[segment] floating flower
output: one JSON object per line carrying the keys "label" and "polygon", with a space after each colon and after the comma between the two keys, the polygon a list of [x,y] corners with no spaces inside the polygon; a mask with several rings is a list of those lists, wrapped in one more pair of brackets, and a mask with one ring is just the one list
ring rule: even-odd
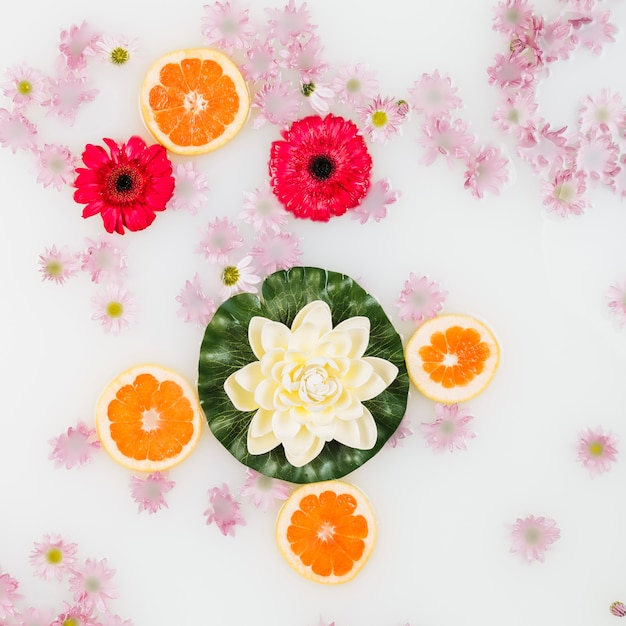
{"label": "floating flower", "polygon": [[589,131],[594,131],[598,130],[604,133],[609,133],[616,134],[623,125],[626,118],[626,109],[619,94],[612,94],[608,89],[603,89],[597,98],[590,95],[586,96],[583,100],[579,112],[579,123],[581,132],[585,133]]}
{"label": "floating flower", "polygon": [[598,131],[589,131],[581,136],[576,159],[576,166],[577,170],[582,171],[592,183],[603,183],[610,186],[614,175],[617,171],[617,161],[619,154],[619,147],[608,134],[599,134]]}
{"label": "floating flower", "polygon": [[300,92],[308,99],[309,103],[316,113],[323,114],[328,113],[330,109],[330,105],[335,96],[334,92],[330,87],[308,81],[310,82],[301,82]]}
{"label": "floating flower", "polygon": [[378,91],[378,82],[375,76],[375,73],[369,70],[366,64],[359,63],[354,66],[344,67],[339,68],[333,81],[331,87],[336,94],[339,102],[356,107],[363,105],[366,101],[374,98]]}
{"label": "floating flower", "polygon": [[31,122],[18,110],[12,112],[0,107],[0,146],[10,148],[13,153],[16,153],[18,149],[25,150],[32,150],[36,149],[36,141],[37,129],[35,125]]}
{"label": "floating flower", "polygon": [[137,311],[136,301],[130,292],[125,288],[120,285],[114,284],[109,284],[92,300],[96,310],[91,319],[101,322],[104,327],[105,332],[117,335],[124,328],[128,328],[134,324]]}
{"label": "floating flower", "polygon": [[598,55],[601,53],[604,45],[615,42],[615,36],[617,32],[617,28],[610,22],[611,15],[611,11],[597,11],[592,14],[591,19],[585,21],[584,25],[575,36],[582,46],[590,50],[593,54]]}
{"label": "floating flower", "polygon": [[228,485],[224,483],[222,488],[215,487],[208,490],[209,507],[203,512],[206,517],[206,524],[215,523],[218,527],[224,536],[229,535],[235,537],[235,526],[240,525],[247,525],[241,514],[240,504],[234,497],[230,491]]}
{"label": "floating flower", "polygon": [[310,23],[310,14],[304,2],[299,6],[295,6],[295,0],[289,0],[288,4],[283,9],[267,8],[265,10],[269,17],[268,21],[270,28],[270,34],[277,39],[282,45],[286,45],[291,41],[308,35],[312,35],[316,27]]}
{"label": "floating flower", "polygon": [[408,280],[404,282],[404,287],[394,305],[399,308],[399,317],[404,321],[411,319],[414,322],[420,322],[425,319],[435,317],[438,312],[442,310],[447,291],[441,289],[439,284],[434,281],[430,281],[427,276],[417,276],[411,271]]}
{"label": "floating flower", "polygon": [[78,270],[78,263],[77,256],[69,252],[66,247],[59,249],[54,245],[50,248],[46,248],[43,254],[39,255],[39,270],[44,281],[48,280],[61,285],[69,278],[77,274]]}
{"label": "floating flower", "polygon": [[201,285],[199,273],[195,273],[191,281],[187,280],[184,286],[176,297],[176,301],[180,304],[178,315],[183,318],[185,322],[193,323],[200,327],[205,327],[208,323],[216,310],[216,306],[213,300],[206,296]]}
{"label": "floating flower", "polygon": [[483,198],[486,191],[498,195],[502,187],[508,180],[508,168],[507,170],[508,159],[502,155],[498,149],[491,147],[486,147],[469,156],[466,161],[467,169],[465,173],[465,188],[469,189],[476,198]]}
{"label": "floating flower", "polygon": [[589,471],[591,477],[593,478],[611,469],[612,464],[617,461],[617,437],[610,433],[604,433],[603,429],[599,427],[594,430],[588,428],[579,436],[577,461],[581,462],[584,467]]}
{"label": "floating flower", "polygon": [[217,218],[208,224],[204,234],[196,251],[201,252],[210,263],[225,263],[228,261],[229,253],[243,245],[243,239],[239,233],[238,228],[227,217],[222,218]]}
{"label": "floating flower", "polygon": [[531,27],[533,11],[532,7],[528,5],[528,0],[506,0],[498,3],[497,7],[494,8],[494,18],[493,29],[504,33],[508,35],[521,35]]}
{"label": "floating flower", "polygon": [[394,433],[385,444],[389,447],[394,448],[400,445],[405,438],[414,434],[414,432],[411,427],[410,418],[406,415],[405,415]]}
{"label": "floating flower", "polygon": [[52,534],[47,534],[43,536],[42,542],[34,542],[34,548],[30,555],[29,560],[31,564],[35,569],[34,575],[45,580],[55,579],[61,581],[64,574],[70,572],[75,562],[75,555],[78,548],[77,544],[64,541],[60,535]]}
{"label": "floating flower", "polygon": [[468,425],[470,421],[474,419],[466,409],[460,409],[458,404],[448,404],[435,403],[435,410],[436,418],[433,422],[421,424],[420,429],[424,434],[426,439],[426,445],[432,448],[443,451],[447,448],[451,453],[455,449],[466,450],[466,439],[475,438],[475,433],[468,429]]}
{"label": "floating flower", "polygon": [[523,129],[526,125],[533,117],[538,107],[534,99],[534,94],[529,91],[513,94],[505,93],[503,96],[503,101],[493,114],[492,119],[498,128],[505,132],[513,134],[521,138],[523,133]]}
{"label": "floating flower", "polygon": [[467,125],[459,118],[451,122],[443,118],[432,118],[421,126],[422,136],[419,140],[420,144],[425,148],[425,152],[419,161],[426,165],[431,165],[438,156],[445,156],[449,166],[453,167],[455,159],[466,159],[474,142],[474,137],[467,132]]}
{"label": "floating flower", "polygon": [[87,83],[87,78],[84,76],[78,76],[70,73],[54,79],[50,79],[48,86],[49,98],[41,104],[49,108],[48,115],[55,115],[66,120],[70,125],[74,123],[79,107],[85,103],[93,101],[98,93],[97,89],[89,89]]}
{"label": "floating flower", "polygon": [[283,139],[272,143],[269,166],[270,178],[274,192],[286,209],[297,217],[326,222],[333,216],[341,215],[358,205],[369,189],[372,160],[354,122],[330,114],[325,117],[310,116],[294,122],[290,128],[282,132]]}
{"label": "floating flower", "polygon": [[92,610],[88,609],[81,602],[75,605],[71,605],[64,601],[64,609],[50,625],[51,626],[101,626],[100,622],[93,614]]}
{"label": "floating flower", "polygon": [[362,126],[361,132],[375,142],[383,144],[387,142],[393,136],[401,132],[401,125],[405,118],[399,113],[396,99],[391,97],[382,98],[381,96],[377,96],[372,102],[367,105],[358,108],[357,113],[361,122]]}
{"label": "floating flower", "polygon": [[143,230],[153,222],[156,216],[155,212],[163,211],[173,194],[175,182],[172,173],[172,167],[164,147],[159,144],[148,146],[139,136],[132,136],[127,143],[118,144],[110,138],[103,140],[110,150],[110,156],[102,146],[88,144],[81,157],[86,167],[77,168],[74,198],[76,202],[87,205],[83,211],[83,217],[89,217],[101,213],[106,232],[124,234],[124,228],[133,231]]}
{"label": "floating flower", "polygon": [[23,64],[7,68],[7,74],[8,80],[1,85],[4,95],[11,99],[15,106],[21,109],[32,103],[36,104],[40,104],[46,99],[47,95],[46,89],[47,85],[46,78],[42,72]]}
{"label": "floating flower", "polygon": [[143,477],[131,476],[131,496],[138,505],[138,511],[141,512],[147,510],[150,514],[155,513],[163,507],[168,506],[164,496],[175,486],[175,482],[168,479],[167,472],[163,473],[156,471]]}
{"label": "floating flower", "polygon": [[231,52],[235,49],[245,49],[249,47],[249,42],[252,37],[254,30],[249,18],[249,10],[240,8],[237,2],[221,2],[217,1],[210,4],[204,5],[204,15],[202,19],[202,27],[201,31],[206,45],[224,49]]}
{"label": "floating flower", "polygon": [[284,82],[273,81],[264,85],[260,90],[255,93],[251,107],[258,110],[259,112],[253,123],[253,128],[259,128],[266,123],[273,124],[282,127],[286,127],[296,119],[299,114],[301,106],[301,98],[299,90],[289,83]]}
{"label": "floating flower", "polygon": [[247,255],[236,264],[228,264],[223,267],[220,277],[222,282],[221,292],[224,299],[241,292],[247,292],[256,293],[258,290],[256,285],[261,282],[261,277],[255,272],[257,271],[252,264],[253,256]]}
{"label": "floating flower", "polygon": [[36,181],[46,187],[52,185],[55,189],[60,190],[65,186],[73,182],[75,175],[75,167],[77,162],[77,158],[73,156],[68,147],[57,145],[45,144],[43,148],[37,151],[39,172]]}
{"label": "floating flower", "polygon": [[583,213],[585,208],[588,204],[584,197],[584,193],[586,189],[585,178],[583,171],[577,171],[570,168],[562,170],[558,170],[553,177],[544,183],[544,199],[543,203],[547,208],[547,212],[554,212],[561,217],[567,217],[571,215],[579,215]]}
{"label": "floating flower", "polygon": [[116,570],[109,568],[107,558],[97,561],[93,559],[88,559],[81,565],[73,567],[69,580],[69,589],[73,594],[74,600],[88,611],[97,610],[104,613],[108,611],[108,604],[111,599],[117,598],[118,594],[111,580]]}
{"label": "floating flower", "polygon": [[327,303],[319,300],[310,303],[299,311],[290,327],[260,316],[253,317],[249,325],[248,334],[252,351],[259,360],[247,365],[228,377],[224,385],[227,395],[238,410],[256,411],[248,430],[247,446],[250,454],[263,454],[282,444],[288,461],[297,468],[307,464],[320,453],[326,442],[334,440],[356,449],[371,449],[377,441],[377,426],[369,410],[361,403],[380,394],[394,379],[398,372],[397,367],[384,359],[363,356],[369,342],[370,320],[366,317],[348,318],[333,328],[330,308]]}
{"label": "floating flower", "polygon": [[607,292],[608,306],[611,313],[616,316],[619,321],[620,326],[626,325],[626,281],[621,281],[616,284],[611,286]]}
{"label": "floating flower", "polygon": [[424,73],[419,81],[415,81],[409,92],[410,96],[409,101],[413,110],[417,113],[422,114],[428,118],[438,118],[449,117],[452,110],[462,108],[462,102],[460,98],[457,94],[457,88],[452,85],[451,79],[447,76],[441,76],[437,69],[432,75]]}
{"label": "floating flower", "polygon": [[280,231],[281,227],[287,223],[288,214],[285,210],[272,191],[268,181],[266,181],[261,188],[257,188],[254,192],[244,192],[244,197],[243,208],[238,217],[245,222],[252,225],[256,233],[271,232],[277,235]]}
{"label": "floating flower", "polygon": [[61,32],[59,49],[65,60],[67,67],[71,70],[80,70],[86,68],[86,54],[92,53],[95,45],[99,38],[99,34],[93,30],[84,20],[80,26],[76,25],[72,25],[68,30],[62,30]]}
{"label": "floating flower", "polygon": [[256,260],[258,264],[267,275],[279,269],[287,269],[299,264],[299,258],[302,253],[300,249],[301,239],[293,234],[286,232],[275,234],[266,232],[259,235],[255,240],[255,244],[251,250],[251,254]]}
{"label": "floating flower", "polygon": [[124,65],[128,63],[138,49],[138,41],[136,38],[130,39],[124,36],[117,36],[113,37],[105,34],[94,44],[94,51],[98,57],[103,61],[118,66]]}
{"label": "floating flower", "polygon": [[256,508],[260,508],[263,512],[267,512],[271,508],[273,508],[278,500],[283,501],[288,498],[292,490],[292,486],[284,481],[263,475],[250,468],[246,468],[246,474],[247,478],[239,493],[244,497],[249,497]]}
{"label": "floating flower", "polygon": [[512,540],[511,553],[518,553],[526,560],[530,562],[535,561],[543,562],[545,558],[545,553],[550,545],[560,538],[560,531],[554,519],[541,516],[537,517],[530,515],[529,517],[517,519],[513,527],[511,535]]}
{"label": "floating flower", "polygon": [[69,427],[66,432],[49,441],[53,449],[50,454],[49,459],[55,462],[56,467],[64,466],[68,469],[86,464],[92,461],[94,452],[100,448],[100,444],[96,434],[95,428],[90,428],[84,422],[79,421],[75,427]]}
{"label": "floating flower", "polygon": [[193,161],[189,160],[184,163],[179,163],[173,166],[173,176],[175,180],[175,186],[173,195],[169,203],[168,207],[174,210],[186,209],[192,214],[197,214],[200,208],[204,206],[206,202],[209,190],[207,180],[205,175],[198,172]]}
{"label": "floating flower", "polygon": [[263,81],[270,84],[280,78],[280,69],[277,62],[275,50],[272,41],[262,41],[254,40],[246,52],[247,61],[242,64],[240,68],[245,79],[254,83]]}
{"label": "floating flower", "polygon": [[372,184],[366,196],[357,207],[355,207],[351,213],[352,219],[359,220],[361,224],[365,224],[368,220],[372,219],[377,222],[386,217],[387,213],[387,206],[396,202],[401,194],[397,191],[392,191],[389,178],[383,178]]}
{"label": "floating flower", "polygon": [[328,66],[320,59],[323,48],[319,37],[315,36],[311,36],[303,43],[300,39],[295,39],[289,42],[286,48],[280,51],[283,65],[287,68],[297,71],[304,82],[310,82],[321,76]]}
{"label": "floating flower", "polygon": [[626,616],[626,604],[617,600],[610,605],[610,611],[614,616],[622,617]]}
{"label": "floating flower", "polygon": [[16,626],[49,626],[53,619],[53,613],[51,609],[45,610],[47,611],[37,609],[33,607],[28,607],[17,611],[14,616]]}
{"label": "floating flower", "polygon": [[118,282],[125,276],[127,269],[127,256],[117,240],[110,236],[101,235],[97,240],[86,239],[86,245],[79,257],[82,270],[90,274],[91,280],[95,283],[100,283],[105,281],[112,282]]}
{"label": "floating flower", "polygon": [[16,592],[19,585],[18,581],[7,573],[2,573],[0,569],[0,619],[6,620],[15,614],[16,609],[15,602],[19,599],[20,595]]}

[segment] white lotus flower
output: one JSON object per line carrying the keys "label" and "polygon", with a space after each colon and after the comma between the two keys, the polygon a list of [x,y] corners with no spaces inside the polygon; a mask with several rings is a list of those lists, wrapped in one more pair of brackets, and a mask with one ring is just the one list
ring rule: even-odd
{"label": "white lotus flower", "polygon": [[356,449],[371,449],[377,441],[377,428],[371,413],[362,403],[379,395],[397,376],[398,368],[387,360],[363,355],[369,343],[370,319],[362,316],[346,319],[333,328],[330,308],[327,303],[318,300],[310,303],[298,312],[290,328],[283,324],[260,316],[253,317],[249,323],[248,335],[251,349],[258,359],[235,372],[224,382],[224,389],[236,409],[243,411],[256,411],[248,428],[247,445],[250,454],[263,454],[282,444],[288,461],[299,468],[319,455],[326,441],[334,440]]}

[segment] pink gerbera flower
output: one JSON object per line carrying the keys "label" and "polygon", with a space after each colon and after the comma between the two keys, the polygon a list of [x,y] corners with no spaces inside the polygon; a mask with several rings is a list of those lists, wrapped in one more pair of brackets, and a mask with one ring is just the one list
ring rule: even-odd
{"label": "pink gerbera flower", "polygon": [[535,561],[543,562],[545,558],[545,553],[549,546],[560,538],[560,531],[554,519],[541,516],[537,517],[531,515],[523,519],[518,518],[513,527],[511,535],[512,543],[510,551],[513,553],[518,553],[526,560],[530,562]]}
{"label": "pink gerbera flower", "polygon": [[243,239],[234,223],[225,217],[223,218],[216,218],[207,225],[205,232],[196,251],[202,253],[210,263],[224,263],[228,261],[229,253],[243,245]]}
{"label": "pink gerbera flower", "polygon": [[156,144],[149,146],[139,136],[132,136],[127,143],[119,145],[108,137],[103,140],[110,150],[110,156],[102,146],[87,144],[82,159],[86,167],[77,169],[74,198],[76,202],[86,205],[83,211],[83,218],[101,214],[106,232],[124,234],[126,228],[131,231],[143,230],[153,222],[156,216],[156,212],[163,211],[173,194],[175,182],[172,173],[172,166],[162,145]]}
{"label": "pink gerbera flower", "polygon": [[625,281],[621,281],[610,287],[607,293],[608,305],[610,312],[618,318],[620,326],[626,325],[626,279]]}
{"label": "pink gerbera flower", "polygon": [[308,35],[312,35],[316,27],[310,21],[310,14],[304,2],[299,6],[295,6],[295,0],[289,0],[288,4],[282,9],[272,8],[266,8],[265,11],[269,17],[268,21],[270,28],[270,34],[277,39],[282,45],[286,45],[291,41]]}
{"label": "pink gerbera flower", "polygon": [[445,156],[449,166],[453,167],[455,159],[464,159],[469,155],[470,149],[474,142],[474,137],[467,132],[467,126],[462,120],[457,118],[451,122],[442,118],[431,118],[421,127],[422,137],[418,140],[425,149],[425,154],[421,157],[420,162],[430,166],[438,156]]}
{"label": "pink gerbera flower", "polygon": [[544,199],[543,203],[547,208],[547,212],[554,212],[561,217],[566,217],[572,215],[579,215],[583,213],[584,209],[588,204],[583,197],[586,190],[585,177],[583,171],[575,171],[571,169],[557,170],[555,175],[544,183]]}
{"label": "pink gerbera flower", "polygon": [[378,81],[375,76],[374,72],[369,70],[366,64],[359,63],[354,66],[344,66],[338,69],[337,73],[331,85],[332,90],[336,93],[339,102],[356,107],[363,105],[365,102],[375,97],[378,91]]}
{"label": "pink gerbera flower", "polygon": [[131,327],[136,321],[137,307],[135,299],[129,291],[121,285],[115,284],[109,284],[92,299],[94,304],[95,312],[90,319],[102,322],[105,332],[117,335],[122,329]]}
{"label": "pink gerbera flower", "polygon": [[17,108],[23,108],[31,103],[40,104],[45,100],[47,96],[46,92],[47,82],[45,75],[41,72],[25,64],[9,67],[6,72],[8,80],[2,84],[2,90],[5,96],[11,99],[14,104]]}
{"label": "pink gerbera flower", "polygon": [[32,123],[18,110],[12,112],[0,107],[0,146],[10,148],[13,153],[16,153],[18,149],[25,150],[32,150],[36,149],[36,140],[37,130],[36,125]]}
{"label": "pink gerbera flower", "polygon": [[354,123],[341,117],[330,114],[325,117],[310,116],[294,122],[290,128],[282,132],[283,139],[272,142],[269,165],[270,181],[275,194],[289,212],[300,218],[306,218],[316,221],[327,221],[333,216],[341,215],[359,204],[369,189],[372,160],[364,141]]}
{"label": "pink gerbera flower", "polygon": [[45,144],[43,148],[37,151],[39,172],[36,181],[46,187],[52,185],[55,189],[60,190],[65,186],[73,182],[75,175],[75,169],[78,159],[72,155],[68,147],[57,145]]}
{"label": "pink gerbera flower", "polygon": [[287,223],[288,214],[285,210],[272,191],[268,180],[260,187],[251,192],[244,192],[244,197],[243,208],[238,217],[243,221],[252,225],[256,233],[271,232],[277,235],[280,231],[281,227]]}
{"label": "pink gerbera flower", "polygon": [[398,307],[400,319],[405,321],[410,319],[414,322],[420,322],[425,319],[435,317],[438,312],[442,310],[444,302],[448,292],[441,289],[439,284],[435,281],[431,281],[425,276],[417,276],[411,272],[398,299],[394,302],[394,306]]}
{"label": "pink gerbera flower", "polygon": [[145,477],[131,476],[131,496],[138,505],[138,512],[147,511],[151,514],[155,513],[163,507],[168,507],[167,503],[164,496],[175,486],[175,482],[168,479],[168,474],[157,471],[146,475]]}
{"label": "pink gerbera flower", "polygon": [[266,123],[272,124],[283,127],[286,127],[297,118],[302,104],[300,92],[290,83],[286,81],[270,81],[261,88],[254,96],[251,107],[260,110],[253,124],[253,128],[259,128]]}
{"label": "pink gerbera flower", "polygon": [[75,562],[75,555],[78,548],[77,544],[66,542],[59,535],[53,534],[49,535],[47,534],[43,536],[42,542],[35,542],[33,550],[30,555],[29,560],[31,564],[35,569],[34,575],[45,580],[49,580],[55,578],[60,582],[64,574],[70,571]]}
{"label": "pink gerbera flower", "polygon": [[0,569],[0,619],[6,620],[15,614],[16,608],[15,603],[21,596],[16,592],[19,585],[18,581],[7,573],[2,573]]}
{"label": "pink gerbera flower", "polygon": [[202,19],[202,34],[206,45],[222,48],[231,53],[235,49],[247,49],[254,33],[254,29],[250,21],[248,9],[240,8],[237,2],[217,2],[210,4],[204,5],[204,15]]}
{"label": "pink gerbera flower", "polygon": [[265,512],[274,507],[277,501],[283,501],[288,498],[292,490],[292,486],[284,481],[269,477],[263,475],[248,467],[246,470],[246,481],[239,492],[241,496],[249,497],[255,507],[260,509]]}
{"label": "pink gerbera flower", "polygon": [[493,147],[485,147],[478,152],[469,156],[466,161],[467,168],[465,174],[465,188],[470,190],[473,195],[477,198],[483,198],[485,192],[489,192],[498,195],[502,187],[508,180],[507,158],[502,156],[501,151]]}
{"label": "pink gerbera flower", "polygon": [[49,98],[41,104],[49,108],[48,115],[55,115],[67,121],[70,125],[74,123],[79,107],[85,103],[93,101],[98,93],[98,90],[88,88],[86,76],[79,76],[69,73],[55,79],[50,79],[48,86]]}
{"label": "pink gerbera flower", "polygon": [[263,232],[255,240],[255,245],[252,247],[251,254],[256,260],[262,271],[268,274],[274,272],[279,269],[288,269],[299,264],[299,256],[303,253],[300,249],[301,239],[293,234],[286,232],[276,234],[269,232]]}
{"label": "pink gerbera flower", "polygon": [[593,478],[611,469],[612,464],[617,461],[617,456],[618,452],[617,447],[618,440],[616,436],[611,433],[605,433],[600,426],[594,430],[588,428],[579,436],[577,461],[581,462],[584,467],[589,471],[591,477]]}
{"label": "pink gerbera flower", "polygon": [[393,136],[401,132],[401,125],[405,119],[399,112],[395,98],[389,97],[384,98],[377,96],[369,105],[357,108],[357,113],[362,126],[361,132],[375,142],[383,144],[387,142]]}
{"label": "pink gerbera flower", "polygon": [[405,414],[397,428],[392,435],[387,441],[385,445],[389,447],[394,448],[402,444],[402,443],[405,438],[414,434],[411,424],[410,418]]}
{"label": "pink gerbera flower", "polygon": [[65,60],[67,67],[71,70],[80,70],[86,67],[86,54],[93,53],[94,47],[99,38],[99,34],[91,29],[91,28],[84,20],[80,26],[73,25],[67,30],[62,30],[60,38],[61,38],[59,49]]}
{"label": "pink gerbera flower", "polygon": [[439,71],[435,70],[433,74],[428,74],[424,73],[419,81],[416,81],[409,91],[410,96],[409,101],[414,111],[427,117],[449,117],[452,110],[461,108],[462,102],[460,98],[456,94],[457,88],[453,87],[451,80],[448,76],[440,76]]}
{"label": "pink gerbera flower", "polygon": [[56,467],[64,466],[67,470],[93,461],[93,455],[100,447],[100,441],[98,440],[95,428],[90,428],[84,422],[79,421],[75,427],[69,427],[66,432],[48,441],[52,447],[52,451],[49,456],[49,459],[55,462]]}
{"label": "pink gerbera flower", "polygon": [[240,510],[240,503],[233,497],[227,484],[224,483],[222,488],[216,487],[209,489],[207,493],[209,502],[209,506],[203,513],[206,517],[206,524],[215,523],[218,527],[224,536],[229,535],[235,537],[235,527],[238,525],[246,525]]}
{"label": "pink gerbera flower", "polygon": [[105,281],[114,282],[118,282],[125,276],[127,269],[127,256],[124,250],[116,239],[111,236],[102,235],[96,240],[87,238],[85,247],[79,256],[82,270],[90,274],[91,280],[95,283],[100,283]]}
{"label": "pink gerbera flower", "polygon": [[377,222],[386,217],[387,213],[387,206],[396,202],[400,196],[400,192],[391,190],[391,185],[388,178],[383,178],[372,184],[366,196],[361,202],[352,212],[352,219],[357,220],[364,224],[371,219]]}
{"label": "pink gerbera flower", "polygon": [[69,580],[69,587],[76,602],[81,604],[90,611],[95,610],[102,612],[107,612],[109,600],[119,597],[111,580],[116,571],[108,566],[108,562],[105,558],[98,561],[94,559],[87,559],[83,565],[73,567]]}
{"label": "pink gerbera flower", "polygon": [[435,403],[435,409],[436,419],[432,422],[420,424],[420,430],[424,433],[426,440],[426,445],[440,451],[447,449],[452,453],[455,449],[466,450],[466,439],[474,438],[477,435],[468,428],[469,422],[474,419],[466,409],[460,409],[456,403],[448,405],[447,404]]}
{"label": "pink gerbera flower", "polygon": [[191,281],[187,280],[184,286],[176,297],[176,300],[180,305],[177,315],[181,317],[188,323],[193,323],[200,327],[204,327],[208,324],[216,310],[216,306],[213,300],[205,295],[204,291],[200,282],[200,276],[196,273]]}
{"label": "pink gerbera flower", "polygon": [[77,274],[78,270],[78,260],[76,254],[70,253],[66,247],[59,249],[54,245],[50,248],[46,248],[43,254],[39,255],[39,270],[44,281],[48,280],[58,284],[62,284],[69,278]]}
{"label": "pink gerbera flower", "polygon": [[208,196],[209,188],[206,176],[198,171],[193,161],[189,160],[184,163],[179,163],[173,166],[173,175],[175,182],[174,192],[169,202],[168,207],[174,210],[184,209],[195,215],[205,204]]}

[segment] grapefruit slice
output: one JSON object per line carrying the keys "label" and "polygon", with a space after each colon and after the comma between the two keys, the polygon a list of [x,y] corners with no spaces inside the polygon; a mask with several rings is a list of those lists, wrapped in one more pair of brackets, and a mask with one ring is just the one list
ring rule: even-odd
{"label": "grapefruit slice", "polygon": [[113,459],[124,466],[137,471],[153,472],[166,470],[187,458],[197,443],[201,432],[201,409],[194,389],[181,375],[159,365],[139,365],[124,372],[110,382],[98,400],[96,410],[96,427],[102,446]]}
{"label": "grapefruit slice", "polygon": [[351,484],[341,481],[325,481],[305,485],[295,490],[281,508],[277,519],[276,532],[277,543],[284,558],[298,573],[312,581],[330,584],[344,583],[354,578],[368,560],[374,547],[376,535],[376,524],[374,515],[368,500],[361,491]]}
{"label": "grapefruit slice", "polygon": [[207,48],[180,50],[168,53],[158,59],[147,72],[140,93],[141,112],[146,126],[158,142],[171,152],[183,155],[197,155],[209,152],[223,146],[237,134],[247,119],[250,105],[249,96],[245,80],[237,67],[229,57],[219,51]]}
{"label": "grapefruit slice", "polygon": [[498,367],[500,351],[499,346],[492,332],[485,324],[467,315],[453,314],[438,316],[424,322],[415,332],[408,342],[405,349],[405,358],[409,377],[418,389],[428,398],[443,403],[459,403],[473,398],[485,389],[492,379]]}

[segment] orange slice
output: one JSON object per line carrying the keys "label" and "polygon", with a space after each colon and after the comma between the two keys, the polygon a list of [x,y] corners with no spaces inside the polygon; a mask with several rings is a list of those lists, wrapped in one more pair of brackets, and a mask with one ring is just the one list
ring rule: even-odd
{"label": "orange slice", "polygon": [[371,506],[363,493],[351,484],[340,481],[327,481],[305,485],[294,491],[279,512],[276,529],[277,543],[282,554],[289,564],[301,575],[313,581],[330,584],[344,583],[352,579],[366,563],[374,547],[376,535],[376,522]]}
{"label": "orange slice", "polygon": [[179,463],[189,455],[198,441],[201,430],[201,409],[194,389],[177,373],[158,365],[141,365],[132,368],[121,374],[110,383],[99,398],[96,409],[96,425],[101,444],[111,457],[122,465],[131,469],[150,472],[163,471]]}
{"label": "orange slice", "polygon": [[224,145],[236,135],[247,119],[250,105],[246,82],[236,65],[225,55],[217,50],[202,48],[180,50],[166,54],[157,60],[148,71],[140,91],[140,105],[145,124],[158,142],[171,152],[183,155],[196,155],[212,151]]}
{"label": "orange slice", "polygon": [[424,322],[416,331],[408,342],[405,349],[405,359],[410,379],[424,395],[433,400],[443,403],[456,403],[465,401],[474,397],[485,389],[495,374],[499,363],[499,346],[491,330],[481,322],[469,316],[454,314],[438,316]]}

